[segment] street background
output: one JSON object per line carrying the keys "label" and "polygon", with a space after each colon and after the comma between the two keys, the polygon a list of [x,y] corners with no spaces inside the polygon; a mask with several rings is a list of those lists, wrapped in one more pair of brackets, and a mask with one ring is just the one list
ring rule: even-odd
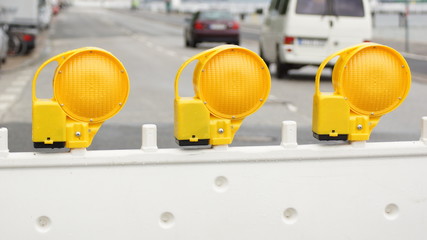
{"label": "street background", "polygon": [[[50,28],[42,33],[38,39],[38,47],[28,56],[21,56],[10,58],[0,71],[0,127],[6,127],[9,131],[9,151],[34,151],[31,139],[31,80],[38,67],[46,60],[62,52],[81,47],[90,46],[100,47],[114,54],[126,66],[131,82],[131,90],[129,98],[123,110],[111,119],[106,121],[96,136],[90,149],[133,149],[141,147],[141,124],[153,123],[157,125],[158,133],[158,147],[163,148],[176,148],[173,132],[173,118],[174,80],[176,72],[184,61],[192,56],[217,44],[201,44],[198,49],[184,48],[183,27],[185,15],[179,14],[154,13],[143,9],[137,10],[78,7],[68,7],[54,18]],[[246,146],[263,145],[276,145],[280,143],[281,129],[281,122],[285,120],[297,121],[298,127],[298,144],[319,143],[312,137],[311,126],[312,96],[314,92],[314,84],[315,66],[291,71],[291,75],[285,79],[276,79],[275,74],[275,67],[271,66],[272,86],[269,99],[259,111],[245,119],[232,145]],[[371,136],[371,141],[397,141],[418,140],[419,136],[421,117],[427,115],[427,64],[427,14],[414,14],[409,16],[410,32],[410,48],[408,53],[403,53],[411,68],[413,76],[412,88],[405,102],[395,111],[383,117]],[[375,19],[374,37],[373,41],[394,47],[401,52],[405,51],[405,33],[403,28],[399,26],[399,16],[395,14],[376,14]],[[258,40],[259,25],[262,20],[258,15],[248,15],[242,22],[242,36],[241,45],[258,53]],[[52,77],[56,66],[52,64],[42,72],[37,83],[37,98],[48,98],[52,96]],[[180,91],[181,96],[193,96],[192,79],[193,64],[186,68],[181,78]],[[330,70],[326,70],[322,82],[322,91],[331,90]],[[344,144],[339,142],[329,142],[323,144]]]}

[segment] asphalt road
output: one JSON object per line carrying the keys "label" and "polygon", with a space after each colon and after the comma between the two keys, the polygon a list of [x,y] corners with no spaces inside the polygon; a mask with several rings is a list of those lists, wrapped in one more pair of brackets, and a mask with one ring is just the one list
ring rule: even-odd
{"label": "asphalt road", "polygon": [[[162,148],[177,148],[173,135],[173,104],[174,94],[173,89],[175,75],[181,64],[191,56],[217,45],[213,44],[204,44],[196,49],[185,48],[182,35],[181,18],[159,16],[169,20],[161,21],[142,12],[112,11],[101,9],[90,9],[68,8],[56,17],[48,33],[48,37],[44,45],[39,58],[13,71],[0,72],[0,127],[7,127],[9,131],[9,150],[14,151],[33,151],[31,139],[31,79],[40,64],[51,57],[65,51],[86,46],[94,46],[106,49],[122,61],[130,76],[131,90],[128,101],[122,111],[105,123],[95,138],[90,149],[132,149],[141,147],[141,124],[154,123],[158,128],[158,146]],[[272,86],[270,96],[264,107],[246,119],[236,136],[233,145],[245,146],[262,145],[275,145],[280,143],[281,122],[285,120],[298,121],[298,144],[319,143],[312,137],[311,128],[312,97],[314,90],[314,76],[316,68],[310,67],[291,72],[291,76],[281,80],[274,78],[274,65],[271,70],[272,74]],[[427,100],[425,79],[421,78],[413,82],[411,91],[406,101],[395,111],[383,117],[380,123],[371,136],[371,141],[418,140],[420,128],[420,118],[427,115]],[[40,75],[37,86],[37,98],[48,98],[52,96],[51,82],[56,65],[50,64]],[[194,63],[182,73],[180,84],[180,96],[194,96],[191,79]],[[247,30],[242,40],[242,46],[258,52],[258,42],[250,34],[256,34]],[[322,91],[331,90],[330,81],[330,72],[326,71],[322,84]]]}

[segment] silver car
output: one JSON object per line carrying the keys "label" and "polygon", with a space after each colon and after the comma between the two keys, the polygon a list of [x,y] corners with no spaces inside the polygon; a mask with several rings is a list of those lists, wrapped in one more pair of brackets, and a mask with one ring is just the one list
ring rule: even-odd
{"label": "silver car", "polygon": [[5,63],[6,61],[7,54],[8,50],[8,40],[9,40],[8,36],[5,31],[6,28],[3,26],[1,27],[0,28],[0,64]]}

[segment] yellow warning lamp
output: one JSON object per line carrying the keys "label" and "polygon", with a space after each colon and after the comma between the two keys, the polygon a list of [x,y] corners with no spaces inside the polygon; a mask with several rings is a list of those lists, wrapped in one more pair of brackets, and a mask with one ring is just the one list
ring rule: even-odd
{"label": "yellow warning lamp", "polygon": [[[365,43],[344,49],[333,54],[324,60],[317,71],[315,82],[315,91],[313,105],[313,124],[312,128],[314,136],[320,140],[338,140],[361,141],[368,140],[372,130],[377,124],[381,116],[395,109],[403,102],[409,91],[411,82],[410,68],[404,58],[395,50],[386,46],[374,43]],[[320,76],[326,64],[338,55],[339,57],[332,72],[333,93],[320,93]]]}
{"label": "yellow warning lamp", "polygon": [[[37,71],[33,79],[32,92],[32,116],[33,120],[32,137],[35,148],[85,148],[91,145],[92,140],[104,121],[112,117],[121,110],[127,99],[129,91],[129,81],[127,73],[121,62],[110,53],[100,48],[87,47],[77,49],[60,54],[46,61]],[[58,63],[53,80],[53,99],[37,99],[36,94],[36,82],[41,70],[50,63],[55,61]]]}
{"label": "yellow warning lamp", "polygon": [[[175,80],[175,101],[174,105],[175,115],[175,127],[174,131],[177,142],[180,146],[211,145],[222,145],[231,143],[244,118],[258,110],[265,102],[269,94],[271,82],[269,70],[263,60],[255,53],[245,48],[233,45],[223,45],[205,51],[192,57],[183,64],[178,71]],[[180,76],[185,66],[198,59],[193,75],[194,97],[180,97],[178,88]]]}

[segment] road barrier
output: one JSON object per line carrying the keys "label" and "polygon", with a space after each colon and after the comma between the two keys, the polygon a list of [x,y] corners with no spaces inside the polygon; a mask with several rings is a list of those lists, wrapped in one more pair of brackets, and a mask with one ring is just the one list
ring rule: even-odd
{"label": "road barrier", "polygon": [[182,149],[157,149],[155,125],[144,126],[142,150],[87,151],[83,149],[74,149],[66,153],[9,153],[7,149],[7,129],[0,129],[0,224],[0,235],[2,239],[264,239],[342,239],[347,237],[354,239],[427,239],[424,227],[427,223],[427,118],[423,118],[422,140],[411,142],[394,142],[372,143],[360,142],[333,144],[296,145],[296,122],[283,122],[281,146],[228,147],[219,145],[211,149],[186,150]]}

